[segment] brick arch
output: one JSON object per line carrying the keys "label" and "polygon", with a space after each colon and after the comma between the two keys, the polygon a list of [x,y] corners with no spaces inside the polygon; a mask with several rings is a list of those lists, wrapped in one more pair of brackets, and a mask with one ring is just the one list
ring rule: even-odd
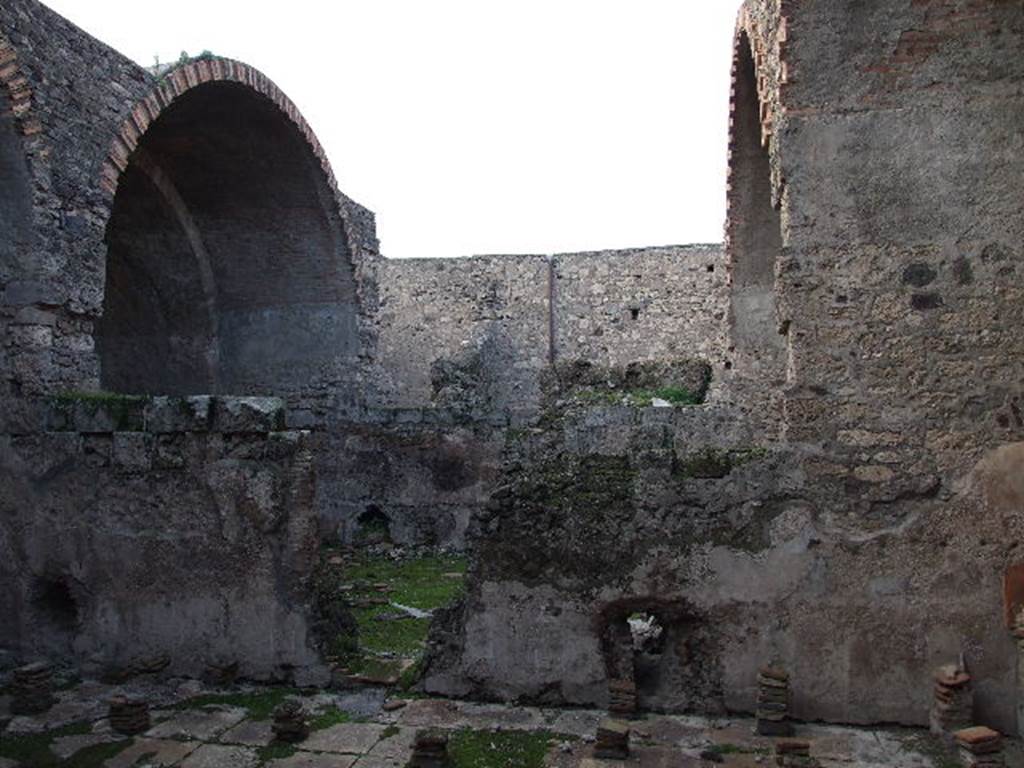
{"label": "brick arch", "polygon": [[154,88],[130,108],[103,161],[99,182],[109,197],[105,227],[106,271],[102,314],[95,327],[102,385],[110,390],[156,394],[242,393],[297,395],[325,391],[346,376],[346,361],[356,356],[358,307],[352,223],[323,148],[299,110],[269,78],[248,65],[229,59],[209,57],[186,62],[163,75]]}
{"label": "brick arch", "polygon": [[[727,215],[725,239],[728,246],[732,232],[732,219],[730,215],[733,202],[732,190],[736,174],[736,149],[738,142],[738,111],[743,108],[738,99],[740,89],[738,85],[743,69],[742,54],[744,45],[749,45],[754,61],[757,98],[760,109],[759,117],[761,147],[770,151],[776,130],[779,114],[782,110],[781,97],[789,83],[789,67],[784,55],[788,38],[788,24],[786,15],[780,15],[773,37],[775,42],[774,56],[769,56],[767,40],[769,36],[744,7],[738,13],[733,39],[730,77],[727,167]],[[781,196],[782,179],[773,178],[773,199],[777,204]],[[774,72],[769,73],[769,63],[773,64]]]}
{"label": "brick arch", "polygon": [[30,278],[36,267],[34,251],[40,245],[39,234],[36,224],[39,218],[38,203],[48,195],[45,178],[48,174],[44,141],[40,123],[33,108],[33,93],[28,79],[21,69],[17,51],[7,38],[0,33],[0,176],[3,180],[3,187],[0,191],[0,259],[0,284],[9,280]]}
{"label": "brick arch", "polygon": [[141,138],[163,111],[180,97],[199,85],[215,82],[233,82],[246,85],[275,104],[298,129],[319,161],[334,195],[339,195],[337,183],[324,150],[312,129],[295,105],[273,81],[252,66],[235,60],[219,57],[210,57],[192,60],[176,67],[162,76],[157,87],[134,105],[114,138],[102,168],[100,185],[112,198],[116,193],[119,180]]}
{"label": "brick arch", "polygon": [[785,16],[770,17],[756,16],[744,6],[738,17],[734,39],[731,78],[727,184],[727,212],[725,240],[730,280],[729,329],[737,366],[748,376],[763,381],[779,381],[784,374],[784,324],[778,323],[775,269],[783,248],[783,188],[775,136],[781,105],[781,90],[789,75],[783,56],[787,25]]}
{"label": "brick arch", "polygon": [[13,113],[23,139],[30,141],[41,133],[41,125],[33,110],[33,95],[28,79],[21,70],[16,49],[4,35],[0,32],[0,83],[10,100]]}

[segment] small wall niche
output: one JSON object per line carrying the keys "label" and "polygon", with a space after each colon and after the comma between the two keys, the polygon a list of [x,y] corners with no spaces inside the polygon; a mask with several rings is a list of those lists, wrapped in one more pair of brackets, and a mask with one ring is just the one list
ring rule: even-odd
{"label": "small wall niche", "polygon": [[388,515],[378,506],[370,503],[357,519],[356,541],[361,544],[378,544],[391,541],[391,521]]}

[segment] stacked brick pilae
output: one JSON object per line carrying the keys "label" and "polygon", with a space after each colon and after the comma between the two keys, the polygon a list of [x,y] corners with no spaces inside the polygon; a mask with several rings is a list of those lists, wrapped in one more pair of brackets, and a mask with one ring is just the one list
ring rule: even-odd
{"label": "stacked brick pilae", "polygon": [[16,669],[14,673],[13,686],[13,697],[11,705],[11,711],[16,714],[37,714],[47,711],[55,702],[52,692],[52,670],[51,665],[45,662],[37,662]]}
{"label": "stacked brick pilae", "polygon": [[973,705],[974,701],[971,677],[960,665],[949,664],[939,668],[934,674],[934,700],[930,717],[931,731],[938,735],[951,733],[973,725]]}
{"label": "stacked brick pilae", "polygon": [[145,700],[138,697],[124,696],[115,696],[109,700],[108,716],[112,730],[125,735],[136,735],[148,730],[150,726],[150,718],[148,706]]}
{"label": "stacked brick pilae", "polygon": [[818,763],[810,754],[810,742],[804,740],[786,739],[775,743],[775,764],[784,768],[816,768]]}
{"label": "stacked brick pilae", "polygon": [[302,702],[295,698],[288,698],[275,708],[272,729],[276,741],[287,743],[297,743],[305,739],[309,733],[309,728]]}
{"label": "stacked brick pilae", "polygon": [[594,755],[600,759],[607,759],[622,760],[629,757],[629,743],[631,731],[630,726],[625,721],[614,719],[605,719],[598,725]]}
{"label": "stacked brick pilae", "polygon": [[758,675],[758,695],[756,715],[756,730],[758,734],[768,736],[788,736],[793,734],[792,724],[788,721],[789,707],[789,675],[784,670],[773,667],[766,667],[761,669]]}
{"label": "stacked brick pilae", "polygon": [[1003,739],[1000,733],[984,726],[978,726],[957,731],[954,735],[958,748],[962,765],[966,768],[1002,768],[1006,765],[1003,749]]}
{"label": "stacked brick pilae", "polygon": [[622,717],[633,717],[637,711],[637,695],[635,681],[628,679],[614,679],[609,681],[609,711],[613,716]]}

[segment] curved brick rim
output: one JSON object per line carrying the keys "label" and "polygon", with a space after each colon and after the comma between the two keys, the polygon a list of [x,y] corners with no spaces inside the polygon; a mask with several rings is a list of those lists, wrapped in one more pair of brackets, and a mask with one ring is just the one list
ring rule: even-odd
{"label": "curved brick rim", "polygon": [[10,99],[13,113],[22,136],[29,137],[37,135],[41,132],[41,125],[32,113],[32,91],[28,80],[21,71],[16,50],[6,37],[0,33],[0,84],[6,91]]}
{"label": "curved brick rim", "polygon": [[39,179],[42,174],[37,164],[44,143],[41,123],[34,113],[32,89],[27,78],[19,68],[17,51],[6,37],[0,32],[0,85],[7,93],[10,100],[16,128],[21,135],[23,148],[37,195],[42,192]]}
{"label": "curved brick rim", "polygon": [[[726,194],[726,218],[725,239],[726,251],[730,253],[730,245],[733,226],[732,219],[732,192],[735,170],[734,150],[736,143],[737,80],[741,75],[741,45],[744,39],[748,43],[754,62],[756,85],[760,111],[761,135],[762,146],[768,151],[775,135],[776,119],[776,99],[772,98],[772,85],[765,71],[767,54],[765,38],[744,6],[738,14],[733,40],[730,78]],[[789,81],[788,66],[784,56],[788,36],[787,31],[788,26],[784,3],[780,3],[781,16],[775,38],[778,67],[778,88],[781,95]],[[773,195],[779,198],[780,189],[774,189]]]}
{"label": "curved brick rim", "polygon": [[[249,65],[227,58],[212,57],[192,60],[171,70],[161,77],[159,85],[134,105],[114,139],[101,170],[100,186],[112,199],[116,192],[121,174],[128,166],[130,156],[147,130],[163,111],[180,97],[199,85],[215,82],[233,82],[243,84],[273,102],[300,131],[318,160],[331,190],[337,200],[340,194],[325,152],[313,131],[292,101],[266,76]],[[339,205],[338,210],[348,234],[349,223],[343,206]]]}

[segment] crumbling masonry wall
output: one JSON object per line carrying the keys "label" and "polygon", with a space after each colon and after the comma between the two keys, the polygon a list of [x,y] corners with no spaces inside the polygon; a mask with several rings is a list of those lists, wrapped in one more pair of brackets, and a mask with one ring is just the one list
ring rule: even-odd
{"label": "crumbling masonry wall", "polygon": [[635,362],[673,358],[703,358],[721,372],[729,360],[724,319],[728,310],[727,275],[723,250],[718,246],[671,246],[667,247],[545,256],[494,256],[459,259],[385,260],[379,263],[380,311],[375,316],[381,384],[378,404],[390,407],[420,407],[437,404],[437,364],[451,363],[471,366],[479,360],[481,388],[486,395],[483,413],[535,414],[540,406],[542,373],[554,363],[584,359],[598,366],[622,366]]}
{"label": "crumbling masonry wall", "polygon": [[204,675],[215,669],[234,667],[244,677],[313,683],[326,680],[311,628],[307,580],[319,551],[314,507],[313,438],[309,433],[283,430],[283,402],[272,398],[167,398],[65,396],[51,401],[47,431],[5,435],[0,442],[0,577],[2,581],[0,645],[60,660],[75,659],[84,674],[117,674],[160,658],[179,674]]}
{"label": "crumbling masonry wall", "polygon": [[[268,78],[247,65],[220,58],[197,59],[156,78],[33,0],[0,3],[0,161],[5,181],[0,218],[5,227],[0,248],[0,448],[3,479],[0,492],[4,647],[27,660],[43,654],[96,672],[165,655],[180,672],[200,674],[206,666],[238,664],[241,675],[322,683],[326,676],[309,629],[314,620],[307,594],[318,538],[314,509],[315,441],[287,425],[318,423],[328,409],[347,409],[359,390],[368,331],[359,321],[363,306],[374,306],[373,280],[362,273],[376,251],[372,215],[339,193],[321,147],[297,109]],[[189,325],[194,316],[217,320],[216,355],[227,362],[216,379],[187,352],[204,336]],[[149,410],[167,394],[195,395],[203,413],[169,427]],[[267,423],[224,421],[241,401],[234,395],[281,394]],[[239,153],[261,148],[264,163],[239,163]],[[260,273],[284,289],[279,295],[264,291]],[[311,338],[333,339],[309,355]],[[55,410],[71,408],[70,421],[55,420]],[[273,219],[274,231],[256,226]]]}
{"label": "crumbling masonry wall", "polygon": [[[29,655],[36,637],[69,644],[80,663],[102,642],[120,639],[116,663],[153,650],[216,664],[224,615],[188,601],[196,587],[180,569],[199,551],[207,598],[276,616],[283,644],[252,656],[247,674],[272,678],[288,667],[319,675],[307,605],[308,543],[324,533],[353,542],[363,513],[385,513],[399,542],[464,545],[473,556],[465,600],[435,620],[423,686],[432,693],[605,706],[611,669],[607,646],[626,610],[647,610],[665,626],[667,641],[657,654],[633,661],[640,705],[653,710],[751,711],[759,666],[774,662],[789,670],[795,717],[843,722],[927,722],[932,668],[965,655],[974,677],[979,723],[1014,730],[1016,650],[1006,622],[1017,609],[1024,513],[1024,298],[1020,283],[1024,150],[1024,7],[1008,0],[748,0],[740,10],[735,41],[725,247],[658,248],[608,253],[391,262],[377,257],[371,216],[337,192],[315,137],[284,95],[255,69],[222,59],[194,61],[159,81],[30,0],[0,5],[0,164],[14,181],[0,200],[0,217],[16,234],[1,248],[4,495],[0,534],[6,548],[3,608],[20,617],[3,642]],[[182,296],[239,298],[196,334],[149,329],[164,344],[177,334],[194,363],[220,323],[268,310],[267,341],[288,342],[312,316],[345,331],[320,350],[312,387],[295,387],[255,356],[243,370],[269,373],[223,380],[286,398],[284,428],[315,427],[317,439],[279,435],[281,424],[241,435],[216,426],[160,432],[147,421],[131,429],[53,421],[54,402],[103,383],[102,321],[109,300],[108,237],[117,198],[167,215],[167,272],[190,277]],[[193,159],[162,150],[161,125],[178,137],[241,138],[282,147],[268,172],[286,182],[279,199],[315,201],[331,236],[318,240],[281,294],[252,289],[210,222],[248,228],[229,202],[208,198]],[[133,602],[112,575],[114,553],[133,563],[137,548],[156,551],[170,574],[166,595],[143,583],[145,604]],[[622,396],[641,361],[687,385],[675,406],[655,407]],[[224,119],[203,125],[213,87],[234,88],[266,122],[250,136]],[[87,467],[104,481],[90,514],[96,541],[73,520]],[[187,644],[161,649],[160,628],[181,615],[197,622]],[[68,607],[81,578],[98,586],[81,613]],[[282,254],[304,239],[302,221],[281,229]],[[102,616],[129,616],[148,630],[126,634]],[[66,532],[85,556],[51,543],[50,528]],[[311,296],[299,288],[325,274],[332,293]],[[243,620],[226,635],[246,649],[249,629]],[[238,167],[227,153],[210,166],[228,174]],[[195,491],[201,524],[193,538],[190,497]],[[147,164],[148,134],[163,163]],[[302,488],[299,503],[277,493]],[[251,555],[254,572],[234,567]]]}
{"label": "crumbling masonry wall", "polygon": [[[514,460],[472,538],[481,551],[465,603],[437,626],[427,688],[442,692],[605,704],[608,683],[594,622],[614,604],[669,602],[686,642],[664,657],[670,688],[640,691],[648,707],[752,710],[757,665],[773,661],[790,670],[796,716],[851,722],[927,722],[932,668],[964,653],[976,679],[978,720],[1007,731],[1014,730],[1014,646],[1004,618],[1002,575],[1017,560],[1022,530],[1020,394],[1024,308],[1017,283],[1022,227],[1022,64],[1013,52],[1024,33],[1024,8],[1009,2],[745,3],[737,26],[727,248],[731,274],[730,341],[735,353],[728,397],[660,433],[592,410],[530,440]],[[740,419],[744,434],[724,443],[702,424]],[[781,433],[747,423],[752,402],[780,421]],[[578,481],[597,472],[606,479],[599,488]],[[738,467],[721,453],[753,459]],[[556,458],[566,470],[549,476]]]}

